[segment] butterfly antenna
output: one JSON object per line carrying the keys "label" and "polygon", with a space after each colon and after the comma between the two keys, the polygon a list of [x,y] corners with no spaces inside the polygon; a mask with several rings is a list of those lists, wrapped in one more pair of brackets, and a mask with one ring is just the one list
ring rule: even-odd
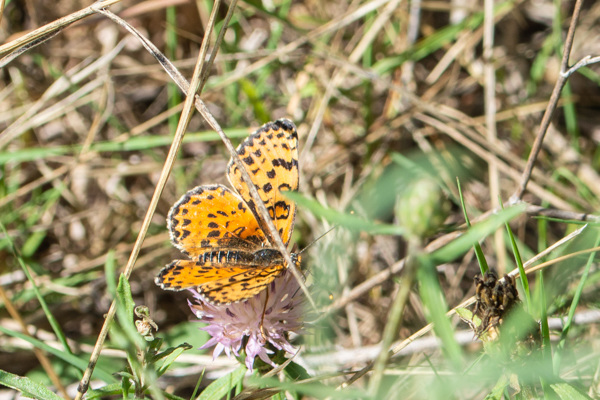
{"label": "butterfly antenna", "polygon": [[329,233],[338,226],[336,225],[335,225],[332,227],[324,233],[310,243],[297,253],[299,255],[301,254],[311,246],[317,242],[319,240]]}

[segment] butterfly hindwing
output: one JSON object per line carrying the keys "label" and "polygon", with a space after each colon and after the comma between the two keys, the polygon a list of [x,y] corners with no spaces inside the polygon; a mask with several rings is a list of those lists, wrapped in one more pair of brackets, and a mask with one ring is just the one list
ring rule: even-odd
{"label": "butterfly hindwing", "polygon": [[164,268],[155,279],[157,285],[166,290],[196,289],[199,293],[211,303],[222,304],[227,304],[248,299],[259,293],[279,275],[285,268],[282,262],[260,267],[245,265],[224,265],[220,263],[194,261],[188,260],[176,260]]}

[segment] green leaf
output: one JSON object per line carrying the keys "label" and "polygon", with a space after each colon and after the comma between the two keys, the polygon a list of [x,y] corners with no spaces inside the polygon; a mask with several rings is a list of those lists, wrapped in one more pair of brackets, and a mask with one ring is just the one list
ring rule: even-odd
{"label": "green leaf", "polygon": [[117,287],[116,278],[115,280],[116,272],[115,274],[116,269],[116,265],[115,254],[114,250],[107,251],[106,260],[104,264],[104,269],[105,277],[107,285],[107,291],[113,299],[116,295]]}
{"label": "green leaf", "polygon": [[135,304],[132,297],[130,284],[123,274],[121,274],[119,279],[119,283],[117,289],[117,298],[125,313],[125,314],[119,316],[125,317],[122,322],[128,321],[133,327],[134,323],[134,310]]}
{"label": "green leaf", "polygon": [[417,259],[418,264],[417,277],[419,284],[419,293],[427,312],[429,321],[433,323],[435,332],[442,342],[442,349],[454,366],[456,370],[462,370],[464,363],[462,352],[454,336],[454,331],[447,316],[446,315],[448,308],[444,298],[444,294],[439,283],[435,266],[430,258],[426,256],[419,256]]}
{"label": "green leaf", "polygon": [[198,398],[198,400],[220,400],[230,392],[243,378],[247,370],[245,366],[241,365],[235,370],[211,383],[202,393]]}
{"label": "green leaf", "polygon": [[369,396],[364,392],[356,388],[347,387],[342,390],[333,387],[327,386],[319,382],[299,383],[287,381],[281,381],[275,378],[266,378],[258,376],[253,376],[248,379],[248,382],[254,386],[273,388],[283,391],[290,391],[300,393],[310,397],[321,399],[325,398],[340,399],[354,399],[369,398]]}
{"label": "green leaf", "polygon": [[85,396],[86,400],[92,400],[98,398],[104,398],[108,396],[113,396],[120,395],[123,391],[121,383],[113,383],[97,389],[89,390]]}
{"label": "green leaf", "polygon": [[471,321],[475,326],[479,326],[481,323],[481,319],[470,310],[466,308],[460,307],[459,307],[455,309],[455,311],[460,318],[466,321]]}
{"label": "green leaf", "polygon": [[300,380],[304,380],[312,378],[306,369],[300,365],[292,361],[284,369],[286,374],[291,380],[295,381]]}
{"label": "green leaf", "polygon": [[44,400],[62,400],[61,397],[51,391],[45,386],[32,381],[28,378],[15,375],[0,369],[0,384],[4,385],[10,388],[20,391],[24,396]]}
{"label": "green leaf", "polygon": [[485,397],[485,400],[502,400],[504,397],[504,393],[509,383],[507,376],[504,374],[502,374],[496,383],[494,387],[490,393]]}
{"label": "green leaf", "polygon": [[167,349],[163,352],[157,354],[153,360],[158,360],[164,357],[164,361],[162,365],[157,371],[157,375],[160,376],[165,373],[178,356],[182,354],[183,352],[192,348],[194,346],[184,343],[176,347],[171,347]]}
{"label": "green leaf", "polygon": [[559,383],[549,385],[555,392],[559,397],[560,399],[567,400],[593,400],[587,395],[568,383],[562,382],[564,383]]}

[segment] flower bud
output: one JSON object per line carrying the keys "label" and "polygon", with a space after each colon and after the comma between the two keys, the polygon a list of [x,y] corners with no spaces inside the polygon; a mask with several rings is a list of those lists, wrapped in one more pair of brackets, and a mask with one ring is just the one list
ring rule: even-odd
{"label": "flower bud", "polygon": [[449,211],[450,205],[438,183],[434,180],[426,176],[411,183],[402,194],[399,195],[396,202],[395,211],[396,219],[401,226],[406,229],[406,234],[408,238],[415,239],[422,239],[434,232],[442,225]]}

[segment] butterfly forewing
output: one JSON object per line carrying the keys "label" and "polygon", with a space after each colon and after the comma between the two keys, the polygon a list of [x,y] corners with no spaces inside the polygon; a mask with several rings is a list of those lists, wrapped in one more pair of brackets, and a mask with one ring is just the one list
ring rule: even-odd
{"label": "butterfly forewing", "polygon": [[[293,228],[296,210],[296,204],[285,197],[281,192],[290,191],[297,191],[299,184],[298,159],[298,139],[296,129],[293,123],[288,120],[279,120],[265,125],[248,137],[237,149],[238,154],[269,213],[283,241],[287,245],[290,240]],[[236,164],[231,160],[228,166],[228,176],[231,183],[255,215],[266,236],[269,237],[269,232],[257,211],[248,189]]]}
{"label": "butterfly forewing", "polygon": [[189,191],[174,205],[169,213],[168,223],[171,239],[174,245],[193,259],[198,257],[209,249],[218,247],[239,248],[251,249],[264,244],[266,239],[255,218],[244,202],[227,187],[220,185],[213,185],[209,186],[199,186]]}

